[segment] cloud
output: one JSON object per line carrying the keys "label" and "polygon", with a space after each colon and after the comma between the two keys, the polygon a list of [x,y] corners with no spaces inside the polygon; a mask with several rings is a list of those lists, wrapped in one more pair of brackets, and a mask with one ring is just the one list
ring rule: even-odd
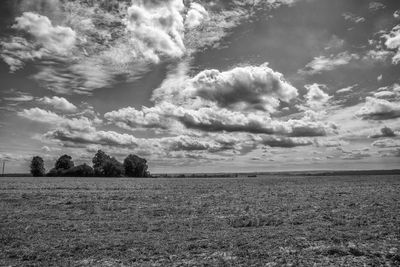
{"label": "cloud", "polygon": [[344,150],[345,155],[341,157],[341,159],[348,160],[360,160],[362,159],[371,157],[371,154],[368,152],[364,151],[354,150],[355,151],[345,152]]}
{"label": "cloud", "polygon": [[305,68],[299,71],[300,73],[307,74],[311,75],[320,73],[326,71],[330,71],[336,69],[337,67],[349,64],[351,60],[355,59],[359,59],[359,56],[355,54],[351,54],[347,52],[343,52],[336,55],[330,55],[329,57],[323,56],[316,57],[310,62],[305,66]]}
{"label": "cloud", "polygon": [[61,128],[47,132],[44,136],[49,139],[58,140],[68,144],[69,143],[76,145],[77,144],[94,144],[112,146],[121,146],[138,147],[138,139],[131,135],[127,134],[123,134],[112,131],[100,131],[92,130],[84,132],[74,129],[70,130]]}
{"label": "cloud", "polygon": [[370,7],[368,8],[372,11],[375,11],[386,8],[386,6],[380,2],[370,2],[368,7]]}
{"label": "cloud", "polygon": [[31,95],[23,92],[11,90],[14,96],[4,97],[2,98],[7,101],[18,102],[28,102],[33,100],[35,98]]}
{"label": "cloud", "polygon": [[24,66],[25,62],[32,61],[36,59],[40,59],[44,56],[45,52],[43,49],[36,49],[34,44],[29,43],[28,41],[21,37],[12,37],[8,42],[4,41],[0,42],[2,49],[2,51],[0,55],[4,62],[9,65],[11,72],[15,72]]}
{"label": "cloud", "polygon": [[68,112],[73,112],[77,111],[77,107],[66,99],[62,97],[53,96],[52,98],[48,97],[46,97],[39,99],[39,102],[44,103],[42,104],[48,105],[54,108],[55,109]]}
{"label": "cloud", "polygon": [[398,10],[396,10],[393,14],[394,18],[398,19],[399,17],[400,19],[400,9]]}
{"label": "cloud", "polygon": [[162,115],[162,111],[155,108],[142,107],[141,111],[131,107],[127,107],[121,109],[105,113],[104,118],[115,123],[122,128],[131,129],[137,129],[156,128],[167,129],[169,124],[169,120]]}
{"label": "cloud", "polygon": [[384,35],[382,36],[386,39],[385,44],[388,49],[391,49],[395,51],[396,52],[392,59],[393,64],[398,64],[400,61],[400,25],[397,25],[392,29],[390,33]]}
{"label": "cloud", "polygon": [[[11,38],[3,37],[0,42],[2,47],[0,56],[9,66],[12,72],[19,70],[28,62],[34,61],[38,72],[31,77],[43,87],[61,94],[92,94],[93,90],[107,87],[122,80],[132,81],[141,78],[155,63],[173,63],[209,46],[218,46],[220,41],[236,26],[251,15],[256,7],[275,8],[283,4],[291,4],[295,1],[277,1],[225,4],[197,3],[179,0],[153,1],[134,1],[130,4],[126,1],[63,1],[53,0],[32,2],[24,0],[15,5],[22,11],[30,10],[17,18],[14,28],[18,31]],[[184,3],[191,6],[184,7]],[[27,37],[17,37],[19,35]]]}
{"label": "cloud", "polygon": [[360,23],[365,22],[365,18],[364,18],[360,16],[358,16],[350,12],[346,12],[341,15],[346,19],[344,20],[349,21],[353,23]]}
{"label": "cloud", "polygon": [[191,5],[189,10],[186,15],[185,24],[189,29],[194,28],[202,24],[203,21],[207,19],[209,15],[206,9],[201,5],[193,2]]}
{"label": "cloud", "polygon": [[333,35],[329,41],[324,49],[327,50],[337,49],[342,48],[345,42],[344,40],[339,38],[335,35]]}
{"label": "cloud", "polygon": [[380,133],[374,134],[369,136],[370,138],[374,138],[389,137],[395,137],[396,135],[396,134],[391,128],[387,127],[383,127],[382,129],[381,127]]}
{"label": "cloud", "polygon": [[352,92],[353,88],[357,86],[357,84],[354,85],[342,88],[336,91],[336,93],[340,94],[345,93]]}
{"label": "cloud", "polygon": [[16,114],[21,117],[34,121],[47,124],[52,127],[63,127],[68,129],[84,131],[89,131],[93,129],[93,122],[87,118],[82,116],[77,118],[68,118],[64,116],[61,116],[53,112],[41,109],[36,107],[37,108],[24,109]]}
{"label": "cloud", "polygon": [[316,121],[309,113],[299,119],[288,119],[284,120],[274,119],[270,116],[279,108],[281,103],[286,103],[296,98],[298,94],[297,90],[286,81],[281,74],[272,70],[266,64],[257,67],[253,66],[235,68],[222,72],[215,70],[206,70],[191,78],[185,75],[182,69],[178,69],[176,73],[170,75],[159,88],[154,91],[152,99],[155,103],[154,107],[144,107],[140,110],[130,107],[106,113],[105,118],[109,121],[124,128],[133,130],[147,128],[160,129],[172,131],[193,130],[199,130],[203,132],[241,132],[267,134],[277,134],[289,136],[323,136],[333,131],[333,125]]}
{"label": "cloud", "polygon": [[364,119],[379,120],[383,120],[392,119],[400,117],[400,103],[396,102],[390,102],[386,100],[371,97],[367,97],[366,102],[362,108],[358,111],[356,115]]}
{"label": "cloud", "polygon": [[265,136],[261,137],[261,144],[270,146],[271,147],[291,148],[299,146],[308,146],[313,144],[312,140],[301,138],[296,138],[280,137],[268,136]]}
{"label": "cloud", "polygon": [[305,94],[306,103],[309,107],[315,110],[318,110],[324,107],[327,103],[331,97],[320,88],[326,88],[326,85],[314,83],[315,84],[309,84],[305,85],[305,87],[308,91],[306,95]]}
{"label": "cloud", "polygon": [[195,91],[193,95],[198,96],[206,100],[212,101],[223,107],[234,107],[235,109],[250,110],[256,110],[258,109],[273,112],[279,105],[280,101],[288,102],[298,96],[297,90],[284,79],[282,74],[274,71],[265,65],[257,67],[250,66],[248,67],[238,67],[228,71],[220,72],[217,70],[205,70],[196,75],[191,81]]}
{"label": "cloud", "polygon": [[182,0],[169,0],[165,1],[143,1],[133,2],[131,6],[127,9],[128,16],[126,20],[126,24],[130,42],[135,46],[136,50],[134,53],[139,54],[145,59],[157,63],[160,61],[160,56],[165,56],[173,58],[178,58],[184,55],[185,51],[184,39],[184,28],[183,19],[181,12],[184,8]]}
{"label": "cloud", "polygon": [[396,147],[400,147],[400,140],[389,138],[385,138],[387,139],[381,139],[373,142],[372,145],[373,146],[381,148],[387,148]]}
{"label": "cloud", "polygon": [[370,50],[363,56],[363,60],[367,62],[385,62],[393,53],[394,52],[383,50],[384,49],[380,49],[376,50]]}
{"label": "cloud", "polygon": [[35,13],[29,12],[24,12],[21,16],[16,18],[16,23],[12,27],[19,30],[23,30],[31,35],[39,45],[50,52],[64,55],[69,53],[75,46],[76,42],[76,33],[72,29],[68,27],[58,26],[53,26],[50,20],[46,16],[42,16]]}
{"label": "cloud", "polygon": [[396,148],[398,149],[389,150],[379,151],[379,152],[382,158],[383,157],[400,157],[400,148]]}

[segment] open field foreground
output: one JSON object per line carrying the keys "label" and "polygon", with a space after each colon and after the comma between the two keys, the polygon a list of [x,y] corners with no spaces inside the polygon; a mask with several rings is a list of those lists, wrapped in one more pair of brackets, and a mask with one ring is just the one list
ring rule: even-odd
{"label": "open field foreground", "polygon": [[92,178],[0,178],[0,266],[325,266],[400,266],[400,176],[296,177],[270,177],[223,179],[122,179]]}

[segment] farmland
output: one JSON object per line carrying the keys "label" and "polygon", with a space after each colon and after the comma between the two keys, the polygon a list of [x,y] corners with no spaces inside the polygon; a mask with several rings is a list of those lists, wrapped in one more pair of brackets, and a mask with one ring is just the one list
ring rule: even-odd
{"label": "farmland", "polygon": [[104,178],[0,178],[0,266],[239,266],[400,266],[400,177],[395,175],[369,176],[348,176],[306,177],[265,176],[254,178],[241,177],[237,178],[153,179]]}

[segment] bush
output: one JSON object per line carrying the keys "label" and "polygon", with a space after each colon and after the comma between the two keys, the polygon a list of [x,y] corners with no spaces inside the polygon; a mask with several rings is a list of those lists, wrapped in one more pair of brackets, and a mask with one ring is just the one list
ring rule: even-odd
{"label": "bush", "polygon": [[34,156],[36,157],[33,157],[30,165],[30,170],[31,174],[35,177],[40,177],[45,175],[45,173],[44,162],[42,158],[38,156]]}

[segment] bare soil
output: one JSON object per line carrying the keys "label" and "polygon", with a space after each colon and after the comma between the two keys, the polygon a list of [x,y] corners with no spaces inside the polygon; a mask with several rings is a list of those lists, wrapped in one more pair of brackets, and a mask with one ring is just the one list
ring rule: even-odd
{"label": "bare soil", "polygon": [[395,175],[369,176],[353,176],[337,177],[291,177],[267,176],[254,178],[188,179],[68,178],[0,178],[0,266],[400,266],[400,177]]}

